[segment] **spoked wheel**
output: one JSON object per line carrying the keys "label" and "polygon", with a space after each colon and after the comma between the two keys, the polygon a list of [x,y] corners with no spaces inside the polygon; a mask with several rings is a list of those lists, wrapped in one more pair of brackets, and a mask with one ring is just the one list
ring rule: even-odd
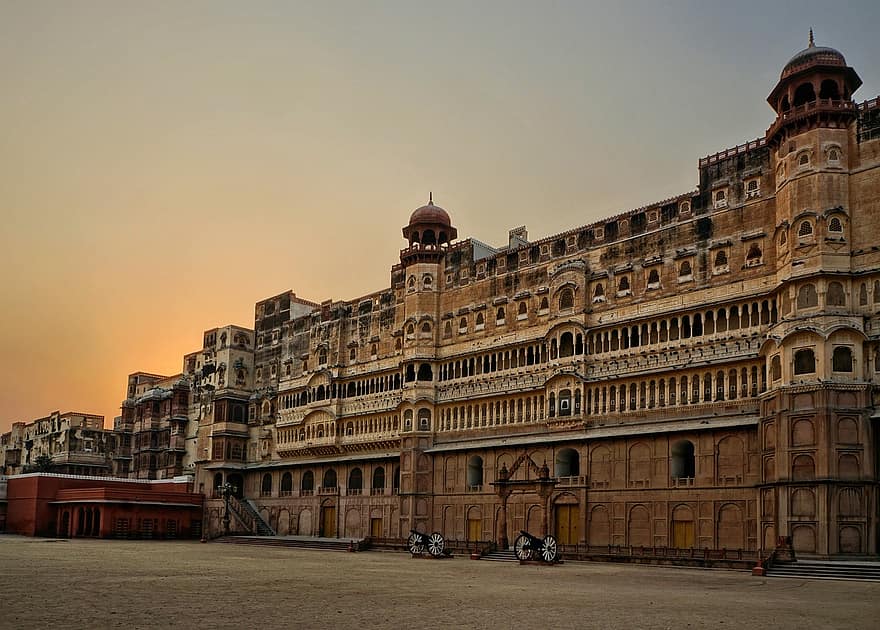
{"label": "spoked wheel", "polygon": [[411,533],[408,539],[408,547],[410,551],[413,555],[420,554],[424,552],[424,547],[421,536],[416,533]]}
{"label": "spoked wheel", "polygon": [[545,562],[549,563],[554,562],[558,559],[558,547],[556,539],[551,535],[546,535],[542,541],[542,546],[540,551],[541,559]]}
{"label": "spoked wheel", "polygon": [[525,535],[521,535],[516,538],[514,545],[514,551],[517,558],[521,561],[525,561],[531,559],[532,551],[529,538]]}
{"label": "spoked wheel", "polygon": [[445,547],[445,541],[442,535],[437,532],[432,533],[428,539],[427,548],[432,557],[439,557],[443,554]]}

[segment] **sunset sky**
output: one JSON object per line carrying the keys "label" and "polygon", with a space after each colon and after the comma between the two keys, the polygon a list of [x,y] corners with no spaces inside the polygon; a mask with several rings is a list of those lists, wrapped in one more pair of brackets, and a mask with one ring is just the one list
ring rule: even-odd
{"label": "sunset sky", "polygon": [[508,229],[525,224],[535,239],[695,188],[699,157],[762,136],[774,116],[765,101],[787,59],[806,46],[810,26],[818,44],[837,47],[864,80],[857,101],[880,95],[880,2],[527,2],[502,1],[300,2],[52,2],[0,0],[0,263],[3,285],[0,319],[0,431],[59,409],[101,413],[110,426],[125,392],[126,374],[139,370],[171,374],[181,370],[182,354],[200,348],[202,330],[228,323],[253,326],[253,302],[289,289],[310,300],[349,299],[389,286],[389,270],[403,244],[400,229],[430,191],[451,216],[461,236],[504,245]]}

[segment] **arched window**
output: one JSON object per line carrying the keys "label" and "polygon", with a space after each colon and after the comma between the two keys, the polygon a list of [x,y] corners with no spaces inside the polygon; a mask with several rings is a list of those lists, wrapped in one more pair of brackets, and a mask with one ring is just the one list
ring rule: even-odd
{"label": "arched window", "polygon": [[759,186],[759,179],[752,179],[747,182],[746,189],[746,194],[747,198],[752,198],[758,196]]}
{"label": "arched window", "polygon": [[720,268],[728,266],[728,258],[726,252],[723,250],[719,250],[715,257],[714,264],[715,268]]}
{"label": "arched window", "polygon": [[691,479],[695,477],[695,460],[694,447],[693,443],[688,440],[681,440],[672,445],[671,456],[671,477],[674,479]]}
{"label": "arched window", "polygon": [[413,336],[415,332],[415,327],[413,323],[409,323],[406,328],[406,334],[409,336]]}
{"label": "arched window", "polygon": [[798,230],[798,237],[807,237],[813,235],[813,229],[812,224],[809,220],[805,220],[800,223]]}
{"label": "arched window", "polygon": [[621,292],[630,290],[630,285],[628,276],[622,276],[619,281],[618,287],[618,291],[622,291]]}
{"label": "arched window", "polygon": [[836,372],[853,372],[853,356],[852,351],[849,347],[843,346],[839,346],[834,348],[832,360],[832,370]]}
{"label": "arched window", "polygon": [[579,454],[575,449],[569,448],[563,448],[557,454],[555,460],[555,477],[574,477],[579,475]]}
{"label": "arched window", "polygon": [[682,263],[679,269],[679,277],[686,277],[692,275],[692,269],[691,265],[689,261],[685,260]]}
{"label": "arched window", "polygon": [[519,303],[518,310],[518,318],[525,318],[527,315],[527,303],[524,301]]}
{"label": "arched window", "polygon": [[828,228],[829,232],[841,233],[843,230],[841,219],[837,217],[832,217],[829,222],[829,226]]}
{"label": "arched window", "polygon": [[467,322],[467,318],[463,317],[460,319],[459,326],[459,333],[462,334],[467,332],[468,323]]}
{"label": "arched window", "polygon": [[797,308],[810,308],[818,305],[818,296],[815,285],[809,283],[801,286],[798,291],[797,304]]}
{"label": "arched window", "polygon": [[363,488],[363,475],[360,467],[356,467],[350,471],[348,482],[348,494],[360,494]]}
{"label": "arched window", "polygon": [[572,356],[574,352],[573,334],[570,332],[566,332],[561,335],[559,345],[559,356],[562,357]]}
{"label": "arched window", "polygon": [[805,152],[801,154],[798,158],[798,165],[801,166],[809,166],[810,162],[810,158],[809,154]]}
{"label": "arched window", "polygon": [[422,281],[423,287],[424,289],[428,289],[432,288],[433,284],[433,279],[431,275],[426,273],[423,277],[423,283]]}
{"label": "arched window", "polygon": [[571,389],[564,389],[559,392],[558,404],[560,416],[569,416],[572,414],[571,393]]}
{"label": "arched window", "polygon": [[781,361],[779,355],[772,356],[771,363],[770,372],[771,376],[771,380],[776,381],[781,379]]}
{"label": "arched window", "polygon": [[407,286],[410,291],[414,290],[416,281],[414,276],[410,275],[407,282]]}
{"label": "arched window", "polygon": [[323,478],[322,487],[325,488],[337,488],[337,476],[335,470],[331,468],[325,471]]}
{"label": "arched window", "polygon": [[444,327],[444,338],[451,338],[452,336],[452,329],[451,322],[447,321]]}
{"label": "arched window", "polygon": [[806,103],[811,102],[816,100],[815,92],[811,83],[803,83],[795,91],[793,101],[793,106],[798,107]]}
{"label": "arched window", "polygon": [[682,201],[679,206],[679,212],[682,213],[689,213],[690,211],[690,203],[687,201]]}
{"label": "arched window", "polygon": [[479,329],[485,326],[484,314],[481,312],[477,314],[475,322],[477,328]]}
{"label": "arched window", "polygon": [[473,456],[468,460],[467,469],[467,487],[472,490],[481,488],[483,484],[484,475],[482,458],[478,456]]}
{"label": "arched window", "polygon": [[280,489],[282,496],[289,496],[292,492],[292,476],[290,472],[285,472],[282,477]]}
{"label": "arched window", "polygon": [[559,309],[564,310],[573,308],[574,304],[574,296],[573,291],[569,288],[565,288],[560,292],[559,299]]}
{"label": "arched window", "polygon": [[865,283],[861,283],[859,291],[859,304],[863,306],[868,304],[868,299],[867,288]]}
{"label": "arched window", "polygon": [[794,375],[815,373],[815,356],[812,349],[800,349],[795,351],[794,356]]}
{"label": "arched window", "polygon": [[431,418],[431,414],[430,410],[426,408],[418,409],[419,431],[426,431],[430,430]]}
{"label": "arched window", "polygon": [[660,282],[659,273],[657,269],[651,269],[649,273],[647,282],[649,287],[654,286],[658,286]]}
{"label": "arched window", "polygon": [[416,377],[418,381],[433,381],[433,374],[432,370],[431,365],[426,363],[419,364],[418,372]]}
{"label": "arched window", "polygon": [[833,281],[828,284],[826,299],[827,306],[846,306],[846,298],[843,286],[840,282]]}
{"label": "arched window", "polygon": [[828,162],[839,162],[840,158],[840,153],[838,149],[833,148],[828,151]]}
{"label": "arched window", "polygon": [[503,307],[497,309],[496,316],[496,325],[503,325],[505,322],[505,317],[506,313]]}
{"label": "arched window", "polygon": [[431,332],[431,324],[428,322],[424,322],[422,325],[421,330],[422,336],[430,336]]}
{"label": "arched window", "polygon": [[549,310],[549,305],[547,297],[543,297],[541,300],[540,305],[540,310],[545,311]]}
{"label": "arched window", "polygon": [[831,79],[824,79],[820,86],[819,98],[823,99],[838,100],[840,99],[840,94],[837,82]]}
{"label": "arched window", "polygon": [[378,490],[384,490],[385,484],[385,472],[383,467],[379,466],[373,470],[372,484],[373,494],[379,494]]}
{"label": "arched window", "polygon": [[603,298],[604,296],[604,288],[602,283],[597,283],[594,290],[594,299],[599,298]]}
{"label": "arched window", "polygon": [[761,262],[762,256],[762,252],[760,248],[757,243],[753,243],[750,247],[746,257],[747,263],[752,264],[756,264]]}
{"label": "arched window", "polygon": [[726,191],[722,189],[715,192],[714,197],[714,204],[716,208],[724,207],[727,203],[726,196]]}
{"label": "arched window", "polygon": [[261,491],[261,496],[271,496],[272,488],[272,478],[271,474],[267,473],[262,476]]}

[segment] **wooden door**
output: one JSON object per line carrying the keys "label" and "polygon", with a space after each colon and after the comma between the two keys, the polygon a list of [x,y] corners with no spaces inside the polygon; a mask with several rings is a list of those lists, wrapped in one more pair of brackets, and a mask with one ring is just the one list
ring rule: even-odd
{"label": "wooden door", "polygon": [[673,521],[673,546],[676,548],[693,548],[695,540],[694,531],[694,521]]}
{"label": "wooden door", "polygon": [[468,519],[468,534],[467,541],[479,541],[481,538],[482,531],[481,523],[481,519]]}
{"label": "wooden door", "polygon": [[370,523],[370,536],[374,538],[382,538],[382,518],[371,518]]}
{"label": "wooden door", "polygon": [[322,521],[321,535],[326,538],[332,538],[336,537],[336,509],[332,506],[322,507],[321,513]]}
{"label": "wooden door", "polygon": [[575,505],[556,505],[556,522],[555,535],[559,544],[570,545],[577,544],[579,537],[579,506]]}

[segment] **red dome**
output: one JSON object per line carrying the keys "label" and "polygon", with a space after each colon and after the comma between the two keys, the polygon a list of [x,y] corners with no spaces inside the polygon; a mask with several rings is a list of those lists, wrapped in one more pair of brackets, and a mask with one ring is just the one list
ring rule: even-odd
{"label": "red dome", "polygon": [[451,220],[448,214],[444,209],[429,202],[429,203],[415,210],[412,214],[409,221],[409,225],[422,224],[439,224],[447,226],[451,226]]}

